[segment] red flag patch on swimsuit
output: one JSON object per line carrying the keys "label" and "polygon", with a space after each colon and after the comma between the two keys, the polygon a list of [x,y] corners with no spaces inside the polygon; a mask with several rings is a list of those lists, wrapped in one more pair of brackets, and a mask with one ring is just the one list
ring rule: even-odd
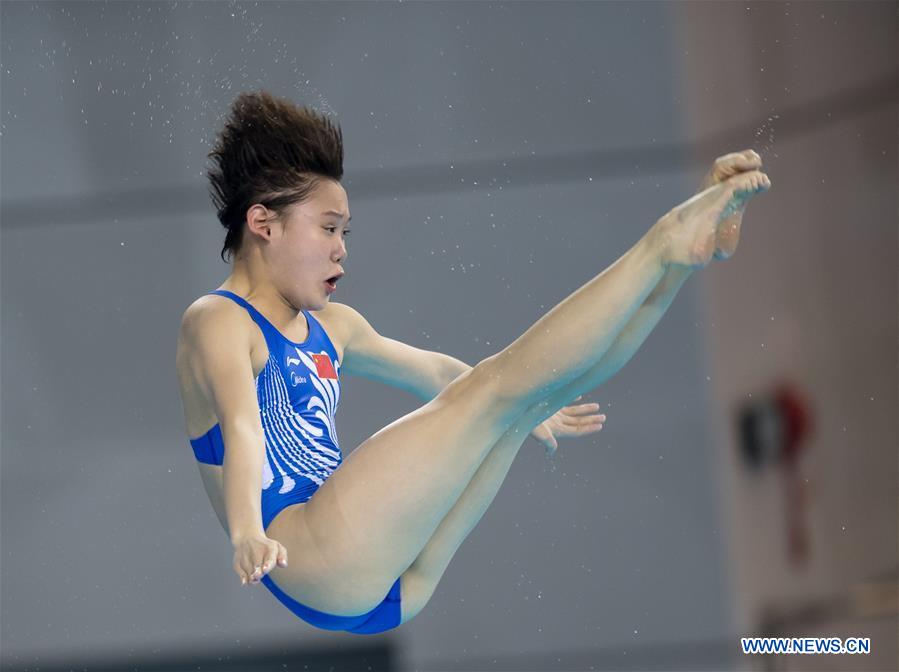
{"label": "red flag patch on swimsuit", "polygon": [[310,354],[316,366],[317,375],[321,379],[336,379],[338,378],[332,362],[327,354]]}

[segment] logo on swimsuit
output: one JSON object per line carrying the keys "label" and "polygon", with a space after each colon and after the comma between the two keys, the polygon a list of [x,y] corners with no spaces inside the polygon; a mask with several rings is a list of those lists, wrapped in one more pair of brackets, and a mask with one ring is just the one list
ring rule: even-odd
{"label": "logo on swimsuit", "polygon": [[316,373],[320,379],[337,379],[337,373],[329,356],[323,353],[319,354],[315,354],[309,353],[316,367]]}
{"label": "logo on swimsuit", "polygon": [[[321,380],[329,379],[337,381],[338,375],[335,366],[327,353],[304,353],[299,348],[295,348],[299,357],[297,358],[286,356],[286,366],[299,366],[304,363],[307,369],[314,372],[317,377]],[[305,378],[297,376],[291,371],[291,379],[294,386],[302,382],[306,382]]]}
{"label": "logo on swimsuit", "polygon": [[[307,383],[307,378],[302,376],[298,376],[293,370],[290,373],[291,382],[294,387],[298,386],[299,384],[303,384]],[[286,361],[286,366],[298,366],[302,364],[302,360],[298,358],[287,356]]]}

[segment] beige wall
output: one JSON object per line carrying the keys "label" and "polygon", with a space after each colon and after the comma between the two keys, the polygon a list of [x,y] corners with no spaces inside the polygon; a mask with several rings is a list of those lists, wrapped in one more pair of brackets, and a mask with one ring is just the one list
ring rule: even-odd
{"label": "beige wall", "polygon": [[[731,134],[732,142],[709,147],[716,154],[751,146],[761,148],[774,188],[749,207],[741,249],[733,259],[705,271],[702,281],[710,317],[704,326],[712,363],[713,413],[716,423],[722,504],[728,522],[729,550],[738,624],[744,629],[758,626],[762,610],[773,605],[803,605],[814,599],[842,594],[856,581],[897,570],[897,324],[896,141],[897,115],[895,85],[865,110],[864,94],[847,92],[896,74],[896,3],[685,3],[678,6],[682,84],[690,134],[698,139]],[[739,461],[734,410],[753,394],[756,398],[780,380],[794,381],[810,397],[816,425],[800,468],[808,480],[811,551],[807,566],[793,569],[787,561],[784,495],[781,474],[775,469],[753,475]],[[895,626],[880,647],[895,664]],[[756,136],[754,129],[775,114],[773,143],[767,126]]]}

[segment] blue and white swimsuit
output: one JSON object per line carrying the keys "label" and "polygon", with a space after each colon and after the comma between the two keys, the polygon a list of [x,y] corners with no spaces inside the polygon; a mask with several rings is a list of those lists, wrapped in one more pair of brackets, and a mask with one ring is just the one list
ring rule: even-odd
{"label": "blue and white swimsuit", "polygon": [[[265,441],[261,503],[263,529],[267,529],[279,512],[290,505],[307,501],[343,461],[336,433],[335,418],[340,396],[339,373],[340,366],[336,349],[322,326],[309,312],[304,311],[309,331],[307,339],[301,343],[290,341],[247,301],[228,290],[217,290],[211,293],[229,298],[245,308],[263,333],[269,352],[268,361],[256,380],[257,395]],[[314,610],[292,599],[276,586],[268,574],[261,581],[281,602],[302,619],[324,629],[349,631],[361,634],[372,634],[396,627],[400,620],[400,579],[396,581],[383,602],[368,613],[350,617],[338,616]],[[190,440],[196,459],[201,463],[223,465],[224,445],[219,423],[200,437]]]}

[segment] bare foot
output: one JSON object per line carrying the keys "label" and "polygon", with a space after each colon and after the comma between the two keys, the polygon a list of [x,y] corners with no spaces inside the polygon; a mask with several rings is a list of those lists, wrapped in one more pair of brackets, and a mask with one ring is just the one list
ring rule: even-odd
{"label": "bare foot", "polygon": [[[754,170],[762,170],[762,158],[755,150],[748,149],[743,151],[730,153],[717,158],[709,172],[704,178],[701,186],[703,190],[722,182],[737,174]],[[726,259],[733,255],[739,242],[742,219],[742,210],[724,219],[719,223],[716,238],[715,259]]]}
{"label": "bare foot", "polygon": [[703,191],[673,209],[660,219],[657,224],[663,261],[668,264],[695,267],[706,266],[719,250],[726,252],[724,248],[719,246],[719,226],[726,221],[737,222],[736,226],[721,232],[722,242],[732,252],[736,248],[742,214],[750,198],[770,188],[770,181],[764,173],[756,170],[738,174]]}

